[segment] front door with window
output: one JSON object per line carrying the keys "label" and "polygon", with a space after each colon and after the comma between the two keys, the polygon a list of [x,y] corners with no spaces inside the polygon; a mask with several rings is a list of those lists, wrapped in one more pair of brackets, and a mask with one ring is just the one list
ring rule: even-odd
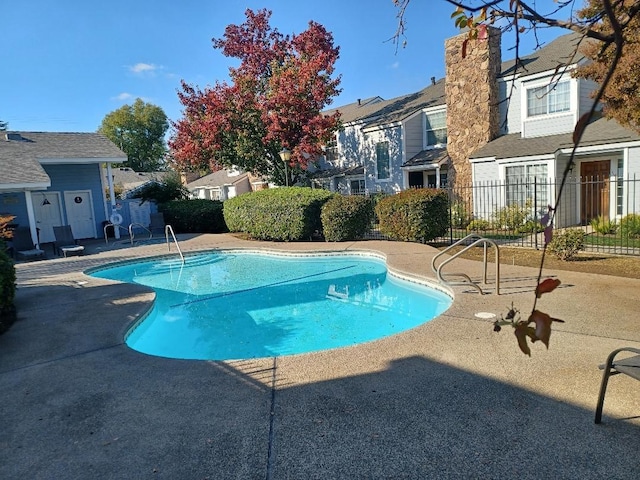
{"label": "front door with window", "polygon": [[586,225],[594,218],[601,217],[605,219],[609,219],[609,201],[610,191],[609,187],[610,173],[610,160],[582,162],[580,166],[581,184],[581,221],[582,225]]}

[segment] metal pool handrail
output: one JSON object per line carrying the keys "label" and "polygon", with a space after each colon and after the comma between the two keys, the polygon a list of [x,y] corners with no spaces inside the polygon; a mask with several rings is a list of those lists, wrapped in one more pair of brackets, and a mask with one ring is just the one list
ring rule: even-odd
{"label": "metal pool handrail", "polygon": [[129,226],[129,234],[132,247],[134,243],[134,239],[135,235],[133,229],[134,226],[139,227],[145,230],[149,233],[149,239],[151,239],[153,235],[153,234],[150,229],[143,225],[139,223],[131,223]]}
{"label": "metal pool handrail", "polygon": [[169,234],[171,234],[172,239],[176,246],[178,252],[180,256],[183,265],[185,262],[185,260],[182,252],[181,251],[179,244],[175,236],[173,229],[170,225],[166,225],[165,228],[165,235],[168,248],[169,252],[170,251],[170,247]]}
{"label": "metal pool handrail", "polygon": [[[444,284],[453,285],[464,285],[469,284],[478,290],[480,294],[484,293],[480,286],[475,282],[465,273],[448,273],[445,275],[463,277],[464,281],[446,281],[442,272],[442,268],[471,248],[479,244],[483,244],[484,249],[483,262],[483,284],[487,285],[487,245],[490,244],[495,248],[496,278],[496,294],[500,295],[500,272],[499,247],[496,242],[492,240],[474,233],[468,235],[454,243],[434,256],[432,260],[432,269],[437,276],[439,281]],[[477,239],[460,251],[456,253],[436,267],[436,260],[454,247],[470,239],[475,238]]]}

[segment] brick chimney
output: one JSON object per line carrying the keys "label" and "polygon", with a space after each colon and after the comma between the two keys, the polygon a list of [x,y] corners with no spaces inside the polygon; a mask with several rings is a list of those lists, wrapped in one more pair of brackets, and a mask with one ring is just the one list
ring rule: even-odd
{"label": "brick chimney", "polygon": [[501,70],[501,32],[498,28],[489,27],[489,38],[484,40],[476,39],[468,39],[466,47],[466,54],[463,59],[463,42],[469,38],[466,33],[445,40],[445,85],[447,112],[447,150],[451,161],[448,180],[456,187],[470,186],[472,179],[471,165],[468,159],[473,152],[499,135],[499,96],[497,78]]}

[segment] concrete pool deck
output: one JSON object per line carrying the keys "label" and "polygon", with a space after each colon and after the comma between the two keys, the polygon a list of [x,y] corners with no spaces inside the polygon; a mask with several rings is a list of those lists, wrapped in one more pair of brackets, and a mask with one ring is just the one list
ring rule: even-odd
{"label": "concrete pool deck", "polygon": [[[537,270],[509,265],[509,258],[502,258],[502,295],[481,295],[464,287],[454,287],[455,302],[445,314],[411,331],[359,346],[288,357],[223,362],[171,360],[143,355],[128,348],[122,340],[131,323],[148,309],[154,297],[145,287],[119,284],[83,275],[85,269],[120,260],[166,254],[165,244],[125,248],[125,243],[107,245],[95,242],[82,257],[59,258],[18,264],[17,321],[0,339],[0,478],[59,479],[165,478],[170,479],[361,479],[491,478],[640,479],[640,383],[622,375],[611,378],[601,426],[592,423],[602,373],[597,367],[613,349],[623,346],[640,347],[640,280],[565,272],[545,271],[561,279],[563,287],[539,300],[538,308],[566,321],[554,327],[549,351],[538,343],[532,346],[532,358],[523,356],[510,329],[494,334],[490,320],[475,317],[478,312],[505,313],[512,302],[525,313],[531,310]],[[371,250],[385,254],[390,268],[408,274],[433,278],[429,262],[437,250],[420,244],[373,241],[336,243],[265,243],[240,240],[230,235],[183,236],[180,243],[185,252],[208,249],[255,248],[304,251],[327,250]],[[457,259],[452,269],[480,278],[481,263]]]}

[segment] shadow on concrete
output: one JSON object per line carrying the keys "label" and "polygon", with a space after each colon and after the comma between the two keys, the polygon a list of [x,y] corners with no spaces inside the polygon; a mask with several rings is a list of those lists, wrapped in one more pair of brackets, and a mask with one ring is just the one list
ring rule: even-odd
{"label": "shadow on concrete", "polygon": [[[131,285],[105,285],[88,288],[61,287],[20,289],[20,321],[0,339],[0,389],[2,393],[0,478],[93,478],[267,479],[304,478],[536,478],[639,478],[640,431],[630,423],[608,419],[603,426],[593,425],[593,412],[418,356],[395,359],[386,370],[302,385],[294,382],[274,359],[221,362],[173,360],[139,354],[122,344],[122,331],[130,322],[131,304],[120,304],[120,299],[131,296]],[[46,315],[46,297],[69,299],[55,304],[56,314]],[[133,309],[146,309],[148,292],[141,290],[142,297]],[[296,357],[289,357],[287,367],[295,366]],[[94,303],[84,311],[88,297]]]}

